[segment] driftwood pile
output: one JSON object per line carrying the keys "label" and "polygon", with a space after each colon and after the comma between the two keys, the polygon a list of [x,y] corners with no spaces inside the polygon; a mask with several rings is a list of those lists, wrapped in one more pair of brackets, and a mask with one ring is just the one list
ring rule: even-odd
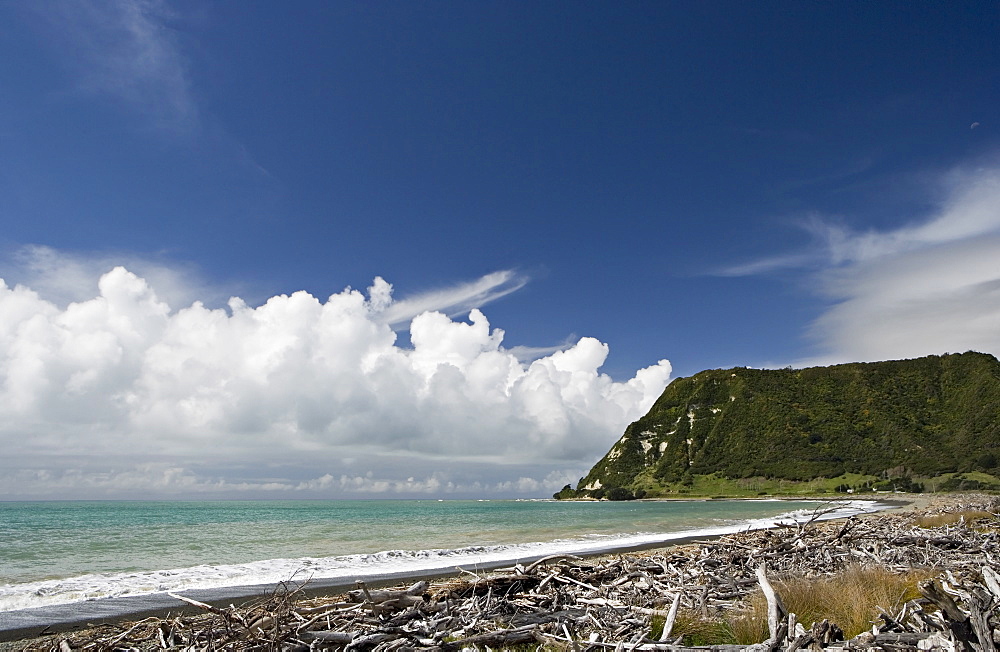
{"label": "driftwood pile", "polygon": [[[280,650],[284,651],[341,650],[345,652],[490,649],[611,650],[755,650],[932,649],[993,652],[1000,637],[1000,577],[997,573],[999,528],[996,519],[973,527],[964,522],[932,528],[916,527],[912,515],[890,514],[832,522],[812,521],[765,531],[747,532],[686,546],[586,560],[564,554],[480,575],[464,569],[459,577],[430,586],[426,581],[386,591],[363,586],[335,599],[304,601],[295,590],[282,590],[255,604],[222,609],[175,596],[204,613],[94,629],[82,634],[34,642],[30,650]],[[885,609],[869,631],[846,641],[838,625],[827,621],[805,624],[786,611],[771,581],[792,576],[824,577],[858,565],[905,571],[917,567],[934,569],[938,576],[918,586],[923,598]],[[749,596],[762,591],[767,601],[770,637],[753,645],[684,646],[684,637],[674,629],[679,610],[709,619],[746,608]],[[975,509],[997,514],[1000,504],[992,497],[966,497],[961,505],[952,500],[950,509]]]}

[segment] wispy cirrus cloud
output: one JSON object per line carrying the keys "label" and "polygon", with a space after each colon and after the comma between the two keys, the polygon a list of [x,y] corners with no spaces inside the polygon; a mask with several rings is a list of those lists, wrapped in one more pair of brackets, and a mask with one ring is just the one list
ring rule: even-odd
{"label": "wispy cirrus cloud", "polygon": [[831,265],[861,264],[955,243],[972,243],[976,238],[1000,232],[1000,210],[997,205],[1000,194],[1000,170],[993,168],[971,170],[954,170],[938,182],[944,199],[932,214],[895,229],[886,231],[870,230],[859,232],[840,224],[828,223],[818,218],[811,219],[809,227],[825,244]]}
{"label": "wispy cirrus cloud", "polygon": [[836,303],[814,322],[811,333],[823,349],[817,362],[832,361],[893,359],[971,350],[1000,354],[1000,233],[886,255],[825,272],[822,277],[823,289]]}
{"label": "wispy cirrus cloud", "polygon": [[198,109],[192,93],[187,61],[178,42],[177,34],[168,25],[174,14],[162,0],[70,0],[35,3],[31,5],[43,25],[50,45],[64,65],[74,73],[78,90],[85,93],[107,97],[125,104],[152,121],[156,127],[173,131],[188,131],[198,123]]}
{"label": "wispy cirrus cloud", "polygon": [[713,275],[727,277],[737,277],[754,276],[791,268],[797,268],[814,265],[815,259],[815,254],[809,253],[793,253],[773,256],[738,264],[726,266],[713,271]]}
{"label": "wispy cirrus cloud", "polygon": [[974,350],[1000,354],[1000,167],[958,168],[940,178],[934,190],[941,199],[934,210],[895,229],[852,229],[841,220],[827,220],[814,214],[801,224],[815,239],[811,248],[730,268],[730,275],[754,275],[785,269],[806,270],[811,276],[813,289],[832,303],[813,323],[810,332],[820,353],[799,364],[822,364],[847,361],[889,359]]}
{"label": "wispy cirrus cloud", "polygon": [[451,316],[468,313],[470,309],[479,307],[503,297],[522,288],[528,281],[528,277],[513,270],[503,270],[487,274],[473,281],[460,283],[447,287],[423,292],[397,301],[391,299],[392,288],[379,277],[370,290],[374,305],[378,311],[380,320],[394,327],[407,324],[416,316],[427,311],[439,311]]}

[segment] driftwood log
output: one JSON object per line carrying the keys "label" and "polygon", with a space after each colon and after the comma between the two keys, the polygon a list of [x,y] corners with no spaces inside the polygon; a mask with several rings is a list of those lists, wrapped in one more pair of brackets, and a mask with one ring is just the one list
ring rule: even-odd
{"label": "driftwood log", "polygon": [[[98,628],[84,633],[34,640],[24,650],[275,650],[290,652],[317,650],[370,651],[524,649],[571,650],[757,651],[800,650],[944,650],[994,652],[1000,639],[1000,581],[998,552],[1000,500],[987,496],[951,497],[949,510],[981,510],[995,516],[973,527],[964,522],[929,528],[916,527],[912,515],[883,514],[834,522],[815,521],[764,531],[746,532],[692,545],[587,560],[563,554],[481,575],[464,569],[457,578],[430,585],[426,581],[388,590],[370,589],[360,582],[357,589],[335,598],[300,600],[297,586],[287,585],[262,601],[221,610],[177,595],[179,606],[194,606],[202,613]],[[771,580],[799,576],[822,578],[859,564],[903,572],[915,568],[934,569],[938,576],[918,586],[922,596],[889,613],[884,609],[872,629],[848,641],[835,622],[802,623],[786,609]],[[762,591],[768,604],[768,638],[751,645],[690,646],[674,627],[679,610],[709,618],[746,608],[748,597]]]}

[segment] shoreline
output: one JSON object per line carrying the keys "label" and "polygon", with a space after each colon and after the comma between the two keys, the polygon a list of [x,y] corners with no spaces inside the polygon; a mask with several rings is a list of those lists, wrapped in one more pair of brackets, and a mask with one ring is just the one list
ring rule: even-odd
{"label": "shoreline", "polygon": [[[74,632],[99,624],[119,623],[169,615],[190,615],[199,611],[164,592],[104,598],[0,612],[0,643],[23,640],[45,635]],[[521,564],[529,564],[551,554],[545,553],[517,556],[472,564],[450,565],[429,569],[376,573],[370,572],[346,577],[326,578],[263,584],[229,586],[178,591],[180,595],[222,609],[234,602],[243,602],[271,595],[283,586],[298,591],[305,598],[336,595],[355,588],[358,580],[370,587],[380,588],[418,580],[441,580],[459,575],[464,571],[489,571]],[[594,558],[682,546],[702,541],[714,540],[735,532],[731,531],[712,533],[701,531],[689,535],[665,536],[656,540],[638,543],[615,543],[568,552],[581,557]],[[918,509],[917,505],[930,502],[931,496],[918,495],[860,498],[777,498],[792,502],[811,500],[828,503],[863,501],[882,506],[877,511],[857,514],[862,517],[871,517],[890,512]],[[775,524],[768,527],[740,528],[736,531],[765,530],[781,527]],[[824,520],[838,520],[847,516],[834,516]]]}
{"label": "shoreline", "polygon": [[629,554],[618,553],[586,558],[563,554],[550,555],[534,563],[477,572],[465,570],[458,576],[383,589],[364,585],[343,593],[313,598],[288,589],[235,605],[214,607],[182,597],[195,611],[179,609],[167,618],[150,618],[0,644],[0,652],[69,652],[76,649],[184,650],[209,649],[305,651],[319,649],[460,651],[490,649],[631,649],[643,652],[730,652],[804,649],[837,652],[851,649],[920,650],[993,649],[987,644],[1000,624],[1000,612],[988,595],[1000,596],[1000,574],[991,569],[1000,534],[1000,497],[980,493],[898,497],[885,510],[844,518],[816,519],[828,511],[762,528]]}

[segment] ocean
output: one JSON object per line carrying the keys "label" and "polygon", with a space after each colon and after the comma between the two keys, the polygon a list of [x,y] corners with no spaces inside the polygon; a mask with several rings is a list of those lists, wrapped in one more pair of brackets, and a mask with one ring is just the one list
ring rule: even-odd
{"label": "ocean", "polygon": [[[109,597],[203,588],[244,586],[314,578],[353,578],[382,573],[428,571],[522,559],[560,552],[585,553],[666,542],[687,536],[711,536],[806,518],[829,504],[809,500],[578,502],[543,500],[359,500],[350,501],[118,502],[0,502],[0,612]],[[876,510],[884,506],[864,501],[846,501],[826,518]]]}

